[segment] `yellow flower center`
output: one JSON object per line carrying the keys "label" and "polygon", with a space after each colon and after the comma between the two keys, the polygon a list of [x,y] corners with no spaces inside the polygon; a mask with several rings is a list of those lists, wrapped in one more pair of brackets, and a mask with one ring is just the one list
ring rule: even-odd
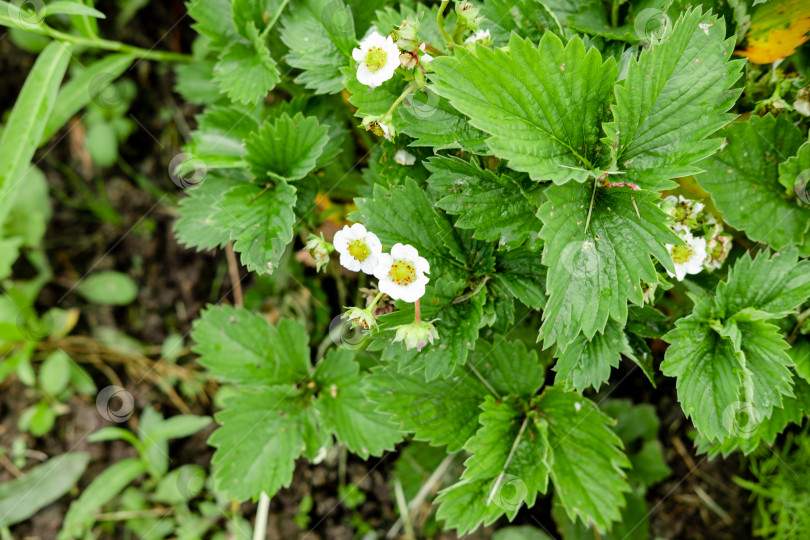
{"label": "yellow flower center", "polygon": [[386,64],[387,58],[387,53],[380,47],[371,47],[366,54],[364,62],[371,73],[378,71]]}
{"label": "yellow flower center", "polygon": [[398,285],[405,286],[416,280],[416,273],[414,265],[407,261],[397,259],[391,267],[388,274],[392,281]]}
{"label": "yellow flower center", "polygon": [[348,243],[348,250],[351,255],[357,260],[361,262],[365,261],[370,254],[370,250],[364,240],[354,240]]}
{"label": "yellow flower center", "polygon": [[674,246],[671,250],[673,261],[677,264],[684,264],[688,262],[691,257],[693,253],[690,247],[686,245],[680,246]]}

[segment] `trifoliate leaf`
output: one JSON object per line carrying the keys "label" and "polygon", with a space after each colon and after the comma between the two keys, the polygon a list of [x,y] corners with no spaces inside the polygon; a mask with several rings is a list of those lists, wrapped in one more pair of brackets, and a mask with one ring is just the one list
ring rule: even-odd
{"label": "trifoliate leaf", "polygon": [[790,368],[795,363],[786,352],[790,345],[782,338],[779,328],[765,320],[780,316],[806,300],[810,294],[806,263],[798,260],[794,249],[768,259],[767,254],[761,254],[752,261],[747,255],[738,260],[730,272],[726,283],[718,285],[716,297],[705,297],[696,304],[692,314],[677,321],[674,329],[663,338],[671,344],[661,365],[664,374],[677,377],[678,397],[687,416],[691,418],[701,435],[709,442],[719,441],[723,444],[735,435],[740,423],[739,412],[744,411],[758,422],[770,417],[773,408],[783,408],[785,400],[793,397],[793,379]]}
{"label": "trifoliate leaf", "polygon": [[664,244],[679,244],[680,240],[666,225],[666,216],[657,205],[659,201],[657,194],[625,188],[603,188],[571,184],[563,186],[551,186],[544,192],[548,201],[540,208],[538,215],[545,223],[540,235],[546,242],[543,252],[543,263],[548,267],[547,288],[549,296],[540,333],[546,347],[554,343],[564,350],[581,331],[589,339],[604,329],[609,317],[623,325],[627,318],[627,299],[640,306],[643,301],[640,280],[650,283],[657,282],[657,276],[650,253],[669,270],[674,271],[672,260]]}
{"label": "trifoliate leaf", "polygon": [[301,179],[314,169],[329,140],[329,127],[319,123],[316,117],[305,117],[299,113],[292,117],[283,114],[274,120],[267,120],[257,132],[253,133],[246,142],[247,154],[244,158],[258,182],[283,180],[290,181]]}
{"label": "trifoliate leaf", "polygon": [[295,465],[295,460],[305,452],[312,455],[325,443],[323,433],[318,430],[317,419],[313,410],[307,408],[291,384],[258,389],[240,388],[239,392],[226,399],[224,409],[214,416],[221,425],[210,437],[209,443],[217,449],[212,459],[217,491],[239,501],[258,498],[263,491],[272,497],[280,488],[290,485]]}
{"label": "trifoliate leaf", "polygon": [[381,455],[385,450],[392,450],[402,437],[393,425],[389,424],[387,415],[376,411],[373,404],[363,392],[363,382],[358,365],[353,358],[353,352],[346,349],[333,349],[322,362],[318,364],[313,375],[314,380],[321,388],[316,404],[324,429],[335,436],[340,443],[345,444],[349,451],[364,458]]}
{"label": "trifoliate leaf", "polygon": [[378,404],[378,410],[391,416],[391,420],[405,432],[413,432],[415,440],[426,441],[435,446],[447,446],[448,453],[460,450],[479,427],[480,404],[488,393],[486,388],[466,367],[458,367],[453,378],[433,380],[429,385],[422,374],[398,373],[394,364],[386,364],[379,368],[375,368],[369,378],[369,398]]}
{"label": "trifoliate leaf", "polygon": [[526,415],[517,403],[506,401],[497,401],[491,395],[481,404],[482,413],[479,420],[481,427],[467,443],[465,449],[472,454],[464,463],[466,468],[461,478],[473,480],[495,480],[487,497],[488,501],[506,498],[514,505],[534,506],[538,493],[546,493],[553,457],[548,438],[548,424],[545,419]]}
{"label": "trifoliate leaf", "polygon": [[667,189],[677,185],[669,179],[699,173],[697,162],[719,150],[722,140],[706,139],[733,119],[733,115],[727,114],[742,90],[732,88],[740,76],[744,61],[728,61],[734,49],[734,38],[727,39],[724,20],[702,12],[697,8],[683,14],[675,24],[670,35],[641,54],[638,60],[631,60],[626,79],[616,84],[616,103],[612,108],[614,121],[605,125],[606,139],[619,168],[625,172],[621,179],[651,190]]}
{"label": "trifoliate leaf", "polygon": [[474,54],[457,47],[457,57],[440,57],[432,62],[435,72],[431,77],[434,89],[470,118],[470,124],[490,134],[487,144],[494,155],[509,161],[509,167],[517,171],[528,172],[533,180],[552,180],[560,184],[572,180],[583,182],[598,165],[600,145],[600,124],[608,110],[611,91],[617,73],[616,62],[611,57],[603,63],[600,53],[594,48],[587,51],[580,37],[571,38],[566,47],[553,32],[546,32],[537,47],[514,34],[509,43],[509,53],[477,46]]}
{"label": "trifoliate leaf", "polygon": [[562,385],[567,389],[574,389],[580,393],[591,386],[598,391],[600,386],[608,381],[612,368],[618,367],[622,355],[633,356],[626,336],[621,326],[614,321],[609,321],[603,332],[597,332],[590,340],[581,334],[577,336],[570,346],[560,355],[553,369],[557,374],[555,378],[555,384]]}
{"label": "trifoliate leaf", "polygon": [[296,200],[296,189],[280,180],[275,187],[266,191],[261,186],[253,184],[243,184],[235,187],[225,193],[220,205],[212,217],[220,226],[228,230],[235,251],[241,254],[241,262],[250,270],[262,274],[272,273],[278,266],[286,247],[292,239],[295,216],[293,210]]}
{"label": "trifoliate leaf", "polygon": [[273,89],[280,79],[280,75],[275,61],[268,50],[263,38],[259,36],[258,31],[253,23],[249,22],[246,26],[251,34],[250,42],[234,41],[224,49],[214,68],[214,76],[222,91],[233,101],[245,104],[257,103],[265,97],[269,91]]}
{"label": "trifoliate leaf", "polygon": [[790,243],[800,246],[802,253],[810,254],[810,243],[806,234],[810,225],[810,208],[799,206],[796,199],[787,199],[784,185],[777,180],[780,176],[778,165],[797,152],[803,141],[801,133],[785,114],[777,117],[767,115],[763,117],[751,116],[747,122],[735,122],[721,132],[728,144],[719,152],[700,164],[707,171],[697,177],[698,182],[712,195],[712,199],[726,222],[733,227],[743,231],[753,240],[769,244],[773,248],[780,249]]}
{"label": "trifoliate leaf", "polygon": [[437,202],[438,206],[447,212],[459,216],[456,222],[457,227],[475,230],[473,237],[482,240],[499,241],[499,245],[511,249],[519,246],[528,240],[536,239],[543,223],[535,216],[536,208],[532,207],[522,191],[536,187],[522,185],[508,175],[497,175],[491,171],[482,169],[473,161],[467,161],[454,157],[437,156],[427,161],[426,166],[432,174],[429,180],[431,186],[442,198]]}
{"label": "trifoliate leaf", "polygon": [[290,50],[286,57],[286,63],[303,71],[295,80],[318,94],[339,93],[343,88],[341,68],[349,66],[352,48],[356,46],[355,28],[351,10],[340,0],[307,0],[294,3],[288,15],[284,17],[281,37],[284,43]]}
{"label": "trifoliate leaf", "polygon": [[198,362],[206,368],[208,376],[227,382],[245,385],[272,385],[297,383],[310,372],[308,338],[305,327],[290,319],[281,319],[277,326],[271,325],[265,318],[246,309],[222,305],[208,307],[194,323],[192,337],[195,342],[193,349],[199,356]]}
{"label": "trifoliate leaf", "polygon": [[610,419],[596,407],[594,403],[574,393],[566,392],[555,386],[547,388],[533,403],[548,422],[548,437],[553,455],[551,478],[557,495],[560,499],[569,518],[573,521],[579,518],[585,525],[592,525],[601,532],[608,530],[611,524],[619,519],[625,502],[624,493],[630,490],[623,470],[631,465],[622,449],[621,439],[609,429]]}

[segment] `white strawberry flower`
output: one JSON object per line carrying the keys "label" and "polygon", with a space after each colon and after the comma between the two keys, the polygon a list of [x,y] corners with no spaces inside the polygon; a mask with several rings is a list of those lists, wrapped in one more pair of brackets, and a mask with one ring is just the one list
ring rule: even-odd
{"label": "white strawberry flower", "polygon": [[391,36],[385,37],[375,31],[359,43],[359,47],[353,49],[352,54],[353,59],[358,62],[356,75],[359,82],[373,89],[393,77],[396,68],[400,66],[400,53]]}
{"label": "white strawberry flower", "polygon": [[335,234],[333,242],[334,247],[340,254],[340,264],[349,270],[356,272],[361,271],[367,274],[372,274],[380,260],[382,252],[382,246],[377,236],[365,228],[362,224],[357,223],[350,226],[346,226]]}
{"label": "white strawberry flower", "polygon": [[667,271],[670,277],[676,277],[677,281],[682,281],[687,274],[696,274],[702,271],[704,262],[707,256],[705,238],[695,237],[689,232],[682,229],[679,233],[685,245],[678,245],[666,244],[674,262],[675,270],[674,274]]}
{"label": "white strawberry flower", "polygon": [[387,294],[393,299],[413,303],[420,299],[425,293],[425,286],[430,280],[424,275],[430,273],[430,267],[428,261],[424,258],[419,256],[418,251],[413,246],[397,243],[391,249],[390,254],[384,253],[380,255],[380,259],[373,275],[379,279],[379,291]]}

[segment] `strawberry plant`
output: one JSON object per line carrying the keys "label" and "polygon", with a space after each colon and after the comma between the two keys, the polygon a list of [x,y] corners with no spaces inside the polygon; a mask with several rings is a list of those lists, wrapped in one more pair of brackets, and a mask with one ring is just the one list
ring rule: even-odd
{"label": "strawberry plant", "polygon": [[[438,526],[464,535],[541,504],[548,508],[565,538],[643,538],[650,535],[645,494],[671,473],[657,438],[660,421],[637,389],[622,387],[629,373],[643,374],[646,396],[674,385],[679,408],[694,427],[697,452],[710,456],[749,455],[803,421],[810,408],[810,72],[806,45],[810,13],[797,2],[704,2],[615,0],[611,2],[515,1],[193,0],[186,4],[195,34],[191,56],[147,50],[99,37],[92,2],[54,2],[37,11],[0,1],[0,24],[51,40],[40,55],[0,141],[0,223],[13,213],[13,198],[37,147],[101,92],[93,83],[99,73],[112,82],[136,59],[176,62],[174,91],[198,111],[188,141],[169,165],[168,176],[183,193],[173,232],[180,243],[199,252],[223,248],[231,258],[233,302],[210,304],[193,323],[192,348],[207,377],[219,383],[210,486],[219,501],[258,501],[257,531],[266,523],[270,498],[291,484],[297,462],[319,463],[337,450],[370,460],[393,452],[426,457],[451,479],[434,496],[410,484],[406,491],[421,503],[430,496]],[[168,476],[168,460],[154,471],[143,442],[121,428],[108,428],[95,439],[124,438],[143,455],[115,492],[88,510],[75,502],[65,539],[90,530],[100,507],[148,470],[147,493]],[[132,127],[123,115],[135,93],[130,90],[123,105],[96,108],[98,154],[113,164]],[[73,49],[110,52],[59,89]],[[24,241],[12,227],[0,240],[7,246],[0,277],[7,277]],[[403,528],[414,534],[399,476],[395,495]],[[398,475],[439,484],[399,462]],[[317,310],[300,307],[297,293],[318,302]],[[295,520],[309,524],[310,497]],[[125,508],[146,509],[144,496]]]}

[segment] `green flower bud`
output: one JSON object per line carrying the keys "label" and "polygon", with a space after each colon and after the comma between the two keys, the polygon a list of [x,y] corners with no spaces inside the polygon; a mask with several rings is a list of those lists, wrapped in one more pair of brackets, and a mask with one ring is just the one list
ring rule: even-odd
{"label": "green flower bud", "polygon": [[317,271],[320,272],[329,264],[329,256],[334,248],[321,236],[310,234],[307,242],[304,248],[309,251],[315,262]]}
{"label": "green flower bud", "polygon": [[403,342],[408,350],[415,348],[420,351],[428,342],[433,345],[434,339],[438,339],[438,333],[431,322],[423,321],[418,322],[414,321],[413,323],[402,325],[397,327],[394,342]]}
{"label": "green flower bud", "polygon": [[406,20],[391,33],[396,45],[403,51],[414,51],[419,45],[418,33],[420,24],[418,19],[410,15]]}
{"label": "green flower bud", "polygon": [[371,330],[377,327],[376,319],[372,311],[373,308],[362,309],[357,307],[352,307],[347,310],[341,317],[350,321],[355,327],[359,327],[365,330]]}

